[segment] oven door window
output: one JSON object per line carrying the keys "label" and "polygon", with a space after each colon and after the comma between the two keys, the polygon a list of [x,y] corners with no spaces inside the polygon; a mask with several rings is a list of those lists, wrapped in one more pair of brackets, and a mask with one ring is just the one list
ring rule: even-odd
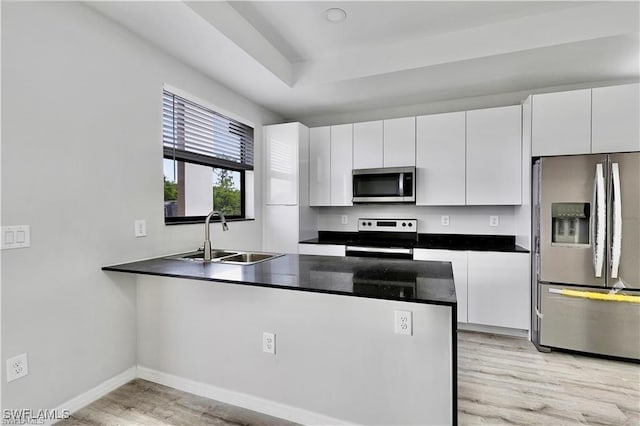
{"label": "oven door window", "polygon": [[362,175],[353,175],[353,185],[354,197],[385,197],[402,196],[399,183],[400,175],[396,173],[390,174]]}

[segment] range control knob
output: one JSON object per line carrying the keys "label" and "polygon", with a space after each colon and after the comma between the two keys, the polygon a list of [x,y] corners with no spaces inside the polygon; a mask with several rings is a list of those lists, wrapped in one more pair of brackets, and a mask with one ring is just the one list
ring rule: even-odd
{"label": "range control knob", "polygon": [[367,223],[368,226],[372,226],[372,223],[370,222]]}
{"label": "range control knob", "polygon": [[411,227],[414,225],[411,223],[409,223],[408,226]]}
{"label": "range control knob", "polygon": [[362,226],[366,226],[368,224],[366,222],[362,222]]}
{"label": "range control knob", "polygon": [[407,225],[404,221],[402,224],[403,227],[406,227]]}

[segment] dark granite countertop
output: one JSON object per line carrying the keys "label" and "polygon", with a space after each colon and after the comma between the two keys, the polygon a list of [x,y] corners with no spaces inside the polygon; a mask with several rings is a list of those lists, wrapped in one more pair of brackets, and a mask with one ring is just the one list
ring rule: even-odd
{"label": "dark granite countertop", "polygon": [[[449,234],[418,234],[418,241],[408,241],[406,240],[394,242],[394,246],[398,246],[410,248],[437,249],[456,250],[489,251],[527,253],[530,251],[516,244],[515,243],[515,236],[505,235]],[[311,244],[350,245],[365,244],[369,246],[389,246],[388,242],[380,241],[376,242],[368,241],[366,243],[361,240],[358,232],[347,232],[319,231],[317,238],[300,241],[300,243]]]}
{"label": "dark granite countertop", "polygon": [[163,258],[159,258],[103,267],[104,271],[111,271],[191,279],[285,289],[410,302],[456,306],[456,297],[451,264],[447,262],[439,262],[349,257],[317,256],[288,254],[271,260],[251,265],[240,265],[209,262],[205,263]]}

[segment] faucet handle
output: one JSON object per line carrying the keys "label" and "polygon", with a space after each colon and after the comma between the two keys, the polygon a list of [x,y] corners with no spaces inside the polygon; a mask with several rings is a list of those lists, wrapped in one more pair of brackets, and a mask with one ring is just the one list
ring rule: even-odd
{"label": "faucet handle", "polygon": [[222,226],[223,231],[228,231],[229,227],[228,229],[228,226],[226,222],[224,222],[223,221]]}

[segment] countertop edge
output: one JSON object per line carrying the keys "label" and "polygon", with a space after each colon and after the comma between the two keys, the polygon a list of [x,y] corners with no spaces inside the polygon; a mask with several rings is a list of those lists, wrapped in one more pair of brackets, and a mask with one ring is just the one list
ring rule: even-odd
{"label": "countertop edge", "polygon": [[457,307],[457,301],[452,302],[433,300],[427,300],[407,299],[388,297],[380,297],[356,294],[344,292],[318,289],[293,287],[282,285],[243,281],[236,281],[205,277],[200,277],[188,275],[134,270],[125,268],[123,263],[122,265],[103,266],[101,270],[109,272],[114,272],[127,273],[141,275],[155,276],[203,281],[216,282],[235,285],[241,285],[266,288],[272,288],[284,290],[297,291],[313,293],[328,294],[351,297],[411,303],[435,305]]}
{"label": "countertop edge", "polygon": [[[418,243],[412,247],[415,249],[436,250],[465,251],[484,252],[518,253],[528,254],[532,251],[516,244],[511,248],[498,248],[494,247],[488,248],[482,248],[474,247],[476,248],[460,247],[448,247],[444,246],[430,247],[425,244]],[[349,241],[321,241],[317,238],[310,239],[299,241],[298,244],[328,245],[340,245],[361,244]]]}

